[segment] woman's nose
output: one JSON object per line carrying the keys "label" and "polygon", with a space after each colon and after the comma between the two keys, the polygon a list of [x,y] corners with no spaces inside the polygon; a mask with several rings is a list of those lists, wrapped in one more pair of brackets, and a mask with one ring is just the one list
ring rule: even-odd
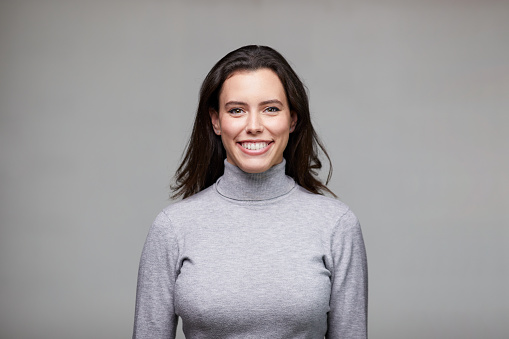
{"label": "woman's nose", "polygon": [[246,125],[246,132],[251,133],[258,133],[263,132],[263,123],[259,114],[255,113],[250,113],[252,114],[248,114]]}

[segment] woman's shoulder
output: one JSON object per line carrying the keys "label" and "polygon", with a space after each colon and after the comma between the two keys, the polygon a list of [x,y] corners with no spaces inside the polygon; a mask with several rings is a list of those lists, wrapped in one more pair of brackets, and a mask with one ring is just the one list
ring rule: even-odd
{"label": "woman's shoulder", "polygon": [[154,236],[166,238],[177,237],[184,231],[182,226],[188,225],[190,221],[194,220],[202,214],[207,205],[206,201],[209,201],[210,187],[192,196],[184,199],[173,202],[169,205],[161,210],[154,220],[150,229],[149,234],[153,234]]}
{"label": "woman's shoulder", "polygon": [[282,202],[286,205],[281,207],[282,213],[290,210],[292,213],[286,213],[287,217],[293,228],[312,232],[321,242],[328,251],[331,247],[332,241],[347,241],[347,239],[361,239],[360,223],[348,205],[339,199],[310,192],[298,185],[287,201]]}
{"label": "woman's shoulder", "polygon": [[315,220],[321,224],[322,222],[330,227],[335,228],[339,227],[342,228],[358,227],[359,221],[349,206],[339,199],[310,192],[299,185],[293,197],[294,203],[298,206],[298,213],[305,217]]}
{"label": "woman's shoulder", "polygon": [[161,211],[160,215],[163,214],[167,218],[171,220],[180,218],[183,216],[190,216],[195,215],[198,211],[202,211],[210,207],[212,199],[215,199],[214,191],[212,186],[211,186],[191,196],[181,200],[175,201],[170,204]]}
{"label": "woman's shoulder", "polygon": [[350,209],[349,206],[339,199],[324,195],[320,194],[313,193],[307,190],[299,185],[297,185],[296,193],[294,199],[301,200],[304,205],[315,207],[323,211],[333,211],[340,214],[344,213]]}

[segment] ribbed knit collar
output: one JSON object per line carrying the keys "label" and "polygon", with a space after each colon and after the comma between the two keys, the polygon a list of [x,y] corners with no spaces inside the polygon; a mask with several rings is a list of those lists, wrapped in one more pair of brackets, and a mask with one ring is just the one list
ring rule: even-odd
{"label": "ribbed knit collar", "polygon": [[225,197],[237,200],[250,201],[258,201],[272,199],[279,197],[288,193],[295,185],[294,180],[290,177],[286,176],[285,171],[286,162],[284,158],[281,163],[276,165],[264,172],[260,173],[247,173],[243,171],[238,167],[230,163],[225,159],[225,167],[224,174],[216,181],[216,188],[219,193]]}

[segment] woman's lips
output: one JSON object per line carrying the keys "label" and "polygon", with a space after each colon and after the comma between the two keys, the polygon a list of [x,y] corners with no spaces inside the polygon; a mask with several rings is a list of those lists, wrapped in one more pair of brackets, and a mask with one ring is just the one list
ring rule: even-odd
{"label": "woman's lips", "polygon": [[272,146],[273,142],[271,141],[243,141],[245,142],[241,142],[237,143],[242,151],[247,154],[252,155],[257,155],[265,153]]}

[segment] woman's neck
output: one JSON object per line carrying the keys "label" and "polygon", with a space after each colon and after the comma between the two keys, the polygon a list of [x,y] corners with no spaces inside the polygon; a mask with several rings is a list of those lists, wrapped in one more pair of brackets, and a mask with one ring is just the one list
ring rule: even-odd
{"label": "woman's neck", "polygon": [[296,185],[293,179],[285,175],[285,168],[286,162],[284,158],[281,163],[274,166],[265,172],[259,173],[247,173],[243,171],[238,167],[230,163],[225,160],[225,168],[223,176],[219,178],[216,184],[217,191],[225,197],[237,200],[250,201],[256,201],[273,199],[286,194]]}

